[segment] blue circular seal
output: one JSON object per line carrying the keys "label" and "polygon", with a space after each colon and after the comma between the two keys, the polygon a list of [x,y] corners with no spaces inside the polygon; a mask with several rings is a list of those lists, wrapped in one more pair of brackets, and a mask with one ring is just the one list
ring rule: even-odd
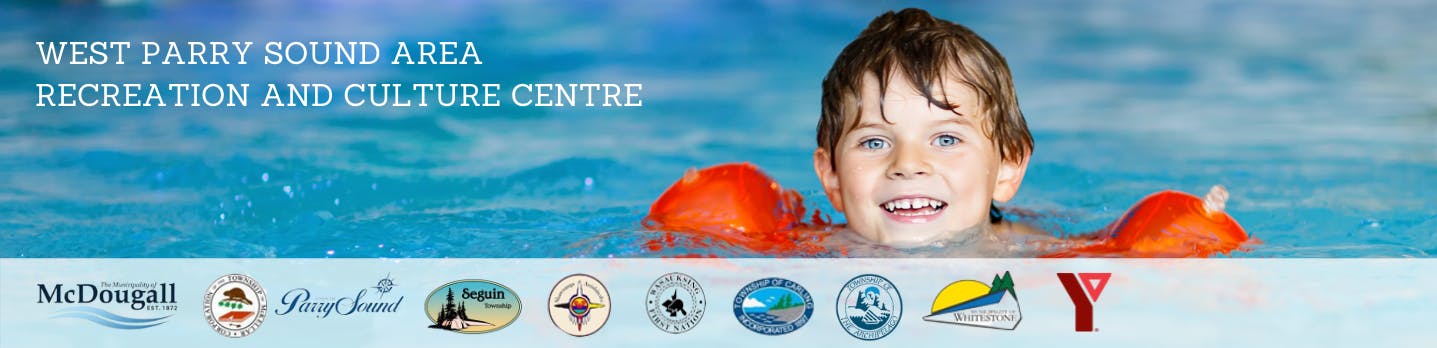
{"label": "blue circular seal", "polygon": [[887,279],[881,276],[870,274],[865,274],[856,277],[847,282],[840,291],[836,301],[836,311],[839,323],[851,336],[864,340],[877,340],[890,334],[897,326],[902,316],[903,305],[901,297],[895,286]]}
{"label": "blue circular seal", "polygon": [[733,307],[736,318],[743,326],[754,332],[767,335],[781,335],[797,330],[807,323],[812,314],[814,302],[807,290],[797,283],[786,279],[778,278],[765,278],[750,283],[743,287],[734,298]]}

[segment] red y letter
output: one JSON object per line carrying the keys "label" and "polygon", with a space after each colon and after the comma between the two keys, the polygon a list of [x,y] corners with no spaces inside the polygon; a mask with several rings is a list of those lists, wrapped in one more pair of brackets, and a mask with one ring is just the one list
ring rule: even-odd
{"label": "red y letter", "polygon": [[[1080,273],[1076,275],[1072,273],[1058,273],[1057,275],[1075,307],[1075,330],[1079,332],[1093,332],[1093,304],[1100,295],[1112,273]],[[1096,284],[1090,284],[1091,280],[1097,280]],[[1086,287],[1087,293],[1083,292]]]}

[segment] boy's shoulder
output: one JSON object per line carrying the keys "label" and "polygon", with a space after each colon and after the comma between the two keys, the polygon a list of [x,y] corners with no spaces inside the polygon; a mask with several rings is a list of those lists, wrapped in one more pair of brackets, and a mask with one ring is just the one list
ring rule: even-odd
{"label": "boy's shoulder", "polygon": [[1030,239],[1050,239],[1057,240],[1051,234],[1035,226],[1025,223],[1005,219],[993,225],[994,231],[1003,236],[1010,237],[1020,237]]}

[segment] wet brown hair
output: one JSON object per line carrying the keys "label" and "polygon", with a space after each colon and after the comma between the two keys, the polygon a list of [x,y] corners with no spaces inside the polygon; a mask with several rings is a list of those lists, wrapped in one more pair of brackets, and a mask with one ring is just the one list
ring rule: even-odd
{"label": "wet brown hair", "polygon": [[864,76],[871,73],[878,77],[879,91],[886,91],[892,72],[908,80],[932,105],[951,111],[957,105],[936,98],[932,89],[936,85],[941,89],[943,79],[952,78],[974,90],[978,99],[977,109],[985,134],[991,138],[1002,161],[1019,161],[1031,154],[1034,145],[1018,103],[1010,72],[1005,60],[992,45],[964,26],[934,17],[924,10],[909,8],[895,13],[890,11],[875,18],[838,56],[822,84],[822,112],[817,128],[817,142],[819,147],[827,150],[832,159],[830,163],[836,170],[837,156],[836,149],[840,138],[857,126],[861,108],[860,98]]}

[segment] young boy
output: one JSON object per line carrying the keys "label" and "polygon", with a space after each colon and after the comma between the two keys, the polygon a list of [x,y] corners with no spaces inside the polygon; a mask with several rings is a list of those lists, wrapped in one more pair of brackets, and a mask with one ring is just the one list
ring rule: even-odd
{"label": "young boy", "polygon": [[[1059,239],[1027,225],[1004,220],[995,203],[1009,201],[1020,188],[1034,144],[1018,104],[1009,70],[1003,57],[987,42],[963,26],[933,17],[921,9],[907,9],[880,15],[841,52],[823,82],[822,109],[812,164],[833,207],[847,217],[847,233],[827,234],[834,226],[815,215],[808,224],[804,222],[805,209],[799,193],[784,189],[750,164],[725,164],[687,173],[652,205],[643,225],[654,230],[695,232],[755,251],[777,255],[837,253],[850,256],[923,255],[910,248],[935,246],[941,256],[1126,256],[1149,257],[1204,256],[1236,250],[1250,240],[1243,229],[1222,210],[1228,194],[1216,185],[1205,199],[1174,191],[1162,191],[1146,197],[1107,228],[1089,235]],[[671,236],[645,244],[655,252],[675,244]]]}
{"label": "young boy", "polygon": [[955,240],[996,240],[1016,233],[1027,235],[1033,229],[1003,221],[994,202],[1007,202],[1019,189],[1034,145],[1018,103],[1009,69],[1003,57],[987,42],[966,27],[934,17],[922,9],[909,9],[881,14],[841,52],[823,82],[822,112],[817,129],[817,148],[813,157],[815,170],[833,207],[847,218],[848,228],[857,235],[877,244],[899,247],[914,247]]}

